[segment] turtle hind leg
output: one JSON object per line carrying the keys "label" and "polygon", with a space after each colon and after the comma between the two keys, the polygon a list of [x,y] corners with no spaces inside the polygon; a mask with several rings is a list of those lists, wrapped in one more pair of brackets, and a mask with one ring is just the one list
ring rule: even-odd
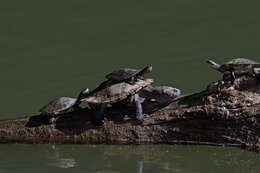
{"label": "turtle hind leg", "polygon": [[55,124],[57,120],[57,118],[55,118],[55,114],[52,114],[49,120],[49,124]]}
{"label": "turtle hind leg", "polygon": [[151,116],[147,114],[143,114],[142,103],[141,105],[142,101],[142,100],[137,93],[136,95],[135,93],[134,97],[134,101],[136,105],[136,118],[141,121],[144,121],[146,120]]}
{"label": "turtle hind leg", "polygon": [[107,106],[106,104],[102,104],[98,106],[97,105],[94,115],[94,122],[99,125],[103,125],[104,124],[104,120]]}
{"label": "turtle hind leg", "polygon": [[232,71],[231,74],[231,84],[233,85],[235,82],[236,76],[234,71]]}

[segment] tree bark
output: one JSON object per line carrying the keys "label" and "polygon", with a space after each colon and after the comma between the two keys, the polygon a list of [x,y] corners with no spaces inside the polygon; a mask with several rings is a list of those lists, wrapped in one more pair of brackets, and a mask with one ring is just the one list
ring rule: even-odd
{"label": "tree bark", "polygon": [[210,83],[206,89],[198,93],[179,97],[173,100],[162,95],[148,95],[144,92],[139,94],[147,98],[143,105],[145,113],[151,114],[151,118],[143,123],[135,119],[135,107],[124,103],[119,103],[108,109],[107,118],[103,126],[95,125],[92,120],[93,112],[87,108],[77,112],[65,114],[60,116],[55,125],[48,124],[49,117],[40,115],[29,116],[10,120],[4,120],[0,121],[0,143],[67,143],[102,144],[156,144],[160,143],[175,144],[225,145],[236,146],[242,147],[249,150],[259,152],[260,150],[260,120],[260,84],[259,80],[248,76],[243,76],[235,80],[234,86],[228,82],[221,81]]}

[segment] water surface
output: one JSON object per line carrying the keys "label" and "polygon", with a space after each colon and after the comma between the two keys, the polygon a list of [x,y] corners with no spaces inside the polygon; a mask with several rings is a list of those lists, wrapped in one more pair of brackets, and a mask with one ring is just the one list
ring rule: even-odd
{"label": "water surface", "polygon": [[[162,172],[167,173],[210,173],[229,172],[246,173],[244,172],[257,173],[260,169],[260,157],[254,153],[249,152],[235,148],[218,147],[192,146],[159,145],[145,146],[115,146],[93,145],[15,145],[3,145],[2,144],[0,154],[6,158],[0,161],[0,172],[44,172],[48,171],[63,172],[69,172],[74,171],[78,172],[119,173],[140,173],[151,172],[158,173]],[[13,155],[14,149],[16,153],[15,158]]]}
{"label": "water surface", "polygon": [[[259,61],[260,25],[259,21],[260,13],[259,8],[260,2],[256,0],[246,1],[231,0],[227,1],[221,0],[124,0],[65,0],[61,1],[55,0],[36,1],[30,0],[1,0],[0,5],[0,86],[1,106],[0,113],[1,119],[9,119],[27,115],[38,114],[39,108],[55,97],[70,96],[76,97],[80,90],[86,87],[93,89],[103,80],[105,75],[115,69],[123,67],[141,68],[152,63],[154,71],[148,76],[155,79],[155,85],[169,85],[182,89],[183,93],[191,93],[204,89],[209,82],[220,78],[220,74],[212,70],[205,64],[205,60],[209,57],[219,62],[228,61],[232,56],[248,57]],[[67,164],[67,168],[76,169],[80,172],[125,172],[177,172],[257,172],[259,159],[255,154],[231,148],[164,146],[121,147],[76,145],[59,146],[54,152],[51,145],[0,145],[0,152],[8,158],[0,160],[0,172],[17,172],[21,170],[29,172],[52,170],[61,170],[57,165]],[[116,154],[105,155],[109,151]]]}

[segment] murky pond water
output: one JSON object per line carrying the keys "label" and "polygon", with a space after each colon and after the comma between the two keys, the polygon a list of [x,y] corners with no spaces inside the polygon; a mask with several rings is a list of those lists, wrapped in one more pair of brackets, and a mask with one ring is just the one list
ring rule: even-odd
{"label": "murky pond water", "polygon": [[0,154],[6,158],[0,161],[0,172],[45,172],[51,170],[57,172],[75,171],[78,172],[94,172],[119,173],[123,172],[128,173],[140,173],[151,172],[158,173],[163,172],[176,173],[183,172],[187,173],[230,172],[235,172],[242,173],[246,172],[255,173],[259,172],[260,168],[260,157],[254,153],[252,153],[235,148],[218,147],[220,148],[200,146],[182,146],[166,145],[132,146],[115,146],[93,145],[17,145],[3,145],[2,144]]}
{"label": "murky pond water", "polygon": [[[182,89],[183,93],[195,92],[205,88],[208,82],[218,79],[221,75],[212,70],[206,65],[205,60],[210,57],[220,62],[225,61],[234,56],[245,56],[259,61],[260,21],[259,1],[211,0],[164,0],[160,1],[152,0],[127,0],[123,1],[117,0],[65,0],[61,1],[55,0],[36,1],[30,0],[2,0],[0,4],[0,86],[1,106],[0,113],[1,119],[14,118],[27,115],[37,114],[40,107],[54,98],[62,96],[76,96],[80,90],[86,87],[92,89],[104,79],[105,74],[121,67],[141,68],[152,63],[154,71],[149,76],[155,79],[155,85],[169,85]],[[0,145],[0,155],[5,157],[0,161],[0,172],[45,172],[51,170],[58,172],[68,168],[74,169],[78,172],[244,172],[259,172],[259,155],[232,148],[226,148],[158,145],[152,146],[123,146],[53,145]]]}

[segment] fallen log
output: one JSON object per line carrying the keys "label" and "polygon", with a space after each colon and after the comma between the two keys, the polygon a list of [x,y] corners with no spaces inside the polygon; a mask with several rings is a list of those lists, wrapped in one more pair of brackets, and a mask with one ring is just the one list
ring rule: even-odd
{"label": "fallen log", "polygon": [[11,120],[0,120],[0,143],[62,143],[95,144],[156,144],[160,143],[175,144],[181,144],[220,145],[239,146],[249,150],[259,152],[260,148],[260,84],[259,80],[252,77],[243,76],[235,80],[234,86],[227,82],[220,81],[209,84],[206,89],[198,93],[180,97],[173,100],[168,98],[157,96],[154,98],[148,97],[145,92],[140,94],[147,98],[143,105],[145,113],[150,113],[152,118],[142,123],[134,118],[135,111],[134,107],[119,103],[108,109],[107,120],[103,126],[97,126],[92,121],[93,112],[87,108],[80,111],[66,114],[59,117],[55,125],[48,124],[49,117],[40,115],[28,116]]}

